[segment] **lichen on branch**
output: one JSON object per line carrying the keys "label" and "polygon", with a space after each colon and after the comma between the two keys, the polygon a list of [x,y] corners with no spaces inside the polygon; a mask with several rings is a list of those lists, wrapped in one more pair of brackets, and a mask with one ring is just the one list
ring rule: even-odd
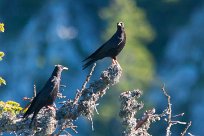
{"label": "lichen on branch", "polygon": [[[104,72],[103,70],[100,77],[98,80],[91,82],[89,86],[80,91],[79,92],[78,90],[76,95],[80,96],[78,101],[74,104],[75,100],[68,100],[65,102],[63,102],[63,105],[55,111],[46,108],[42,108],[38,114],[34,123],[33,124],[31,129],[29,129],[30,117],[27,119],[23,119],[21,114],[19,115],[13,115],[11,116],[8,112],[4,112],[1,117],[0,120],[0,131],[1,133],[6,132],[14,133],[18,135],[22,134],[25,135],[48,135],[53,134],[60,135],[60,133],[65,132],[66,127],[67,128],[71,128],[74,132],[77,132],[74,125],[73,121],[77,120],[79,116],[84,116],[88,118],[88,119],[92,119],[92,117],[94,114],[98,100],[104,95],[109,88],[117,83],[118,83],[122,73],[122,70],[119,64],[115,64],[108,67]],[[58,130],[57,132],[54,130]],[[78,94],[81,93],[80,95]]]}
{"label": "lichen on branch", "polygon": [[120,98],[121,105],[119,115],[122,119],[122,124],[124,127],[124,129],[122,135],[125,136],[150,136],[149,132],[148,134],[148,129],[150,128],[150,124],[155,121],[161,119],[156,115],[155,114],[155,109],[149,110],[144,113],[142,118],[140,119],[136,117],[137,112],[142,109],[144,105],[142,102],[138,102],[137,99],[142,95],[142,91],[138,90],[128,91],[121,93]]}
{"label": "lichen on branch", "polygon": [[[121,93],[120,98],[121,105],[119,115],[122,119],[123,131],[122,135],[125,136],[150,136],[151,134],[150,135],[148,131],[150,127],[150,126],[153,122],[160,121],[162,117],[163,119],[163,120],[167,122],[166,132],[166,136],[170,136],[172,134],[171,130],[171,126],[179,124],[184,125],[188,123],[177,120],[173,120],[173,118],[179,117],[184,115],[184,113],[178,114],[173,116],[172,113],[172,106],[170,96],[165,89],[163,85],[162,90],[165,97],[166,95],[167,101],[167,108],[165,108],[161,114],[156,114],[156,112],[155,108],[153,108],[144,112],[142,117],[140,119],[137,115],[137,112],[142,109],[144,105],[142,102],[138,102],[139,97],[142,95],[142,92],[139,90],[128,91]],[[181,136],[184,136],[191,125],[191,122],[189,122],[185,129],[181,132]]]}

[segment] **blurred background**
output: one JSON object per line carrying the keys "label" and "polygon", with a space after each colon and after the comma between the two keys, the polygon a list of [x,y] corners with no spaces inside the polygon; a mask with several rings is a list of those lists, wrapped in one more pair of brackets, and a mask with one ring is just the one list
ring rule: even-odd
{"label": "blurred background", "polygon": [[[172,97],[173,110],[173,114],[177,114],[185,112],[185,116],[178,119],[184,121],[193,121],[190,132],[195,135],[203,135],[204,109],[204,47],[204,4],[203,0],[159,0],[155,1],[151,0],[105,0],[101,1],[93,0],[84,1],[76,0],[14,0],[12,1],[0,0],[0,22],[5,23],[5,32],[0,34],[0,50],[6,54],[0,64],[0,74],[7,82],[7,86],[0,86],[0,100],[4,101],[13,100],[19,102],[23,107],[28,103],[22,100],[23,96],[32,97],[33,91],[33,85],[36,84],[38,92],[42,88],[54,68],[54,64],[61,64],[69,67],[69,70],[63,72],[62,83],[68,87],[63,88],[63,94],[72,99],[77,89],[80,89],[83,82],[91,67],[82,72],[82,60],[94,51],[116,31],[116,23],[120,21],[124,21],[127,38],[127,42],[126,46],[119,56],[118,60],[123,70],[123,75],[119,84],[110,88],[106,96],[102,98],[98,107],[99,115],[95,114],[94,119],[94,131],[91,130],[91,122],[84,118],[81,118],[74,123],[78,126],[77,130],[80,134],[73,134],[79,136],[116,136],[121,135],[122,128],[121,121],[118,116],[120,104],[118,98],[120,93],[128,90],[139,89],[143,90],[143,95],[141,99],[145,104],[145,109],[155,107],[157,113],[161,113],[167,104],[166,99],[160,90],[164,82],[166,84],[166,88]],[[100,76],[100,72],[111,64],[111,59],[108,58],[97,62],[96,70],[91,80],[94,81]],[[162,121],[159,123],[153,123],[149,134],[160,136],[165,134],[166,123]],[[177,125],[172,127],[173,135],[179,135],[185,126]]]}

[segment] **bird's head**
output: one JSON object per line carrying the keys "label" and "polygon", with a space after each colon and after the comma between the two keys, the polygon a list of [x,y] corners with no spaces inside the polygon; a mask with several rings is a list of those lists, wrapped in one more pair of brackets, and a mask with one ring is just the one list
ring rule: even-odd
{"label": "bird's head", "polygon": [[68,70],[68,68],[64,66],[57,64],[59,65],[55,65],[55,69],[59,70],[57,71]]}
{"label": "bird's head", "polygon": [[56,77],[60,77],[61,76],[61,72],[64,70],[68,70],[68,68],[58,64],[59,65],[55,65],[55,67],[51,77],[56,76]]}
{"label": "bird's head", "polygon": [[122,22],[118,22],[117,25],[117,29],[123,30],[124,28],[124,23]]}

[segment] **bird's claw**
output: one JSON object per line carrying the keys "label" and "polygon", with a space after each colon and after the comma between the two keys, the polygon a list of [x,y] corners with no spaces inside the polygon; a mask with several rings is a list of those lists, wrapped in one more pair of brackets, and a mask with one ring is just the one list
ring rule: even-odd
{"label": "bird's claw", "polygon": [[112,59],[112,64],[116,64],[116,63],[114,59]]}
{"label": "bird's claw", "polygon": [[112,64],[114,65],[118,64],[118,61],[114,59],[112,59]]}
{"label": "bird's claw", "polygon": [[48,106],[50,105],[47,106],[45,107],[51,110],[56,110],[56,107],[52,106]]}

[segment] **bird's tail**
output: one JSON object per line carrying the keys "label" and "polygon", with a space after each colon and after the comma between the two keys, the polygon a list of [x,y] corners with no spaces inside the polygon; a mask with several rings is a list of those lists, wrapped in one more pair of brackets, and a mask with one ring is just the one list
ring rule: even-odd
{"label": "bird's tail", "polygon": [[32,124],[36,116],[40,110],[41,109],[36,109],[36,111],[34,111],[34,113],[31,119],[31,121],[29,127],[30,128],[32,128]]}
{"label": "bird's tail", "polygon": [[91,59],[90,56],[86,58],[81,62],[84,62],[88,60],[89,59]]}
{"label": "bird's tail", "polygon": [[27,111],[24,113],[23,118],[25,118],[29,116],[28,114],[28,110],[29,109],[28,107],[31,105],[29,104],[23,109],[24,111],[27,107],[28,109],[27,108]]}
{"label": "bird's tail", "polygon": [[24,113],[23,118],[25,118],[29,116],[29,114],[28,109],[25,114]]}
{"label": "bird's tail", "polygon": [[83,70],[87,68],[88,66],[92,64],[96,61],[98,60],[95,59],[93,59],[87,62],[83,65]]}
{"label": "bird's tail", "polygon": [[25,118],[29,116],[29,115],[33,113],[32,112],[33,109],[30,103],[24,108],[24,111],[27,107],[28,108],[26,112],[24,113],[23,118]]}

